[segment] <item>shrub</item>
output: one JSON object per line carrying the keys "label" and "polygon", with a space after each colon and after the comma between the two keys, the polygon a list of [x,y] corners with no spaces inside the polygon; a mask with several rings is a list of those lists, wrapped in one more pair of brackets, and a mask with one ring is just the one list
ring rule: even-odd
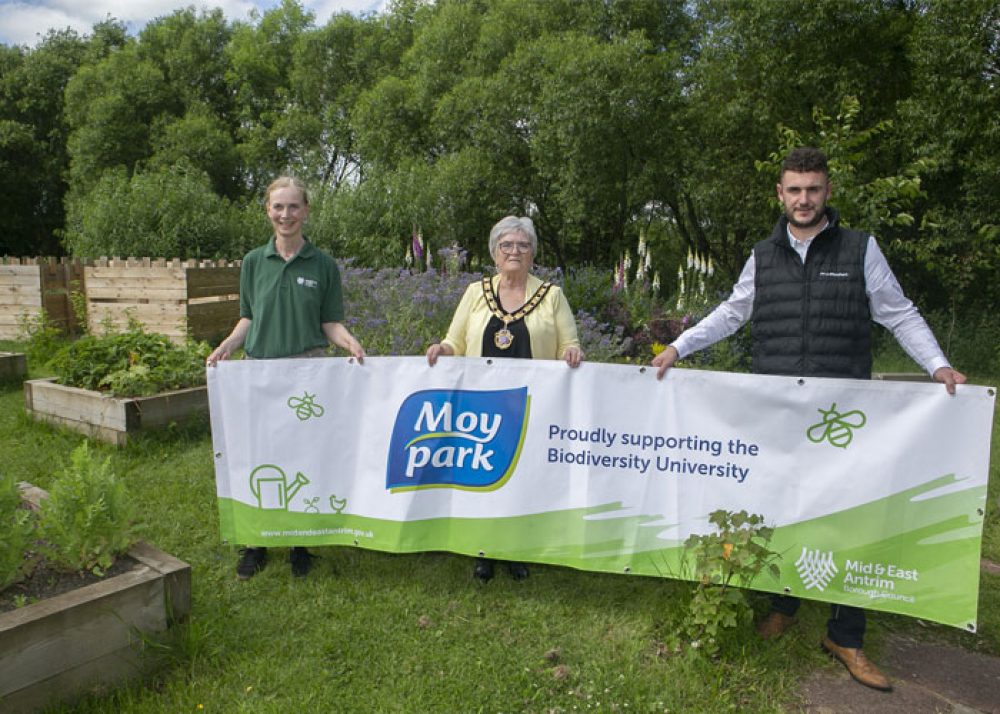
{"label": "shrub", "polygon": [[748,514],[745,510],[735,513],[720,509],[709,514],[709,520],[717,529],[718,533],[703,535],[691,535],[684,544],[694,562],[694,577],[698,584],[690,604],[685,630],[691,646],[710,654],[718,653],[720,635],[742,622],[749,623],[753,613],[745,591],[760,572],[766,569],[773,577],[778,578],[779,570],[773,562],[779,555],[768,547],[774,529],[763,525],[763,516]]}
{"label": "shrub", "polygon": [[134,508],[126,492],[124,483],[112,472],[109,456],[102,461],[91,453],[88,443],[84,442],[72,452],[70,462],[59,475],[50,491],[48,499],[42,502],[39,532],[44,541],[44,554],[55,567],[75,572],[89,569],[99,575],[112,565],[116,555],[126,551],[135,540]]}
{"label": "shrub", "polygon": [[35,513],[21,506],[22,500],[18,488],[12,476],[0,477],[0,590],[22,579],[27,573],[28,561],[25,555],[35,529]]}
{"label": "shrub", "polygon": [[240,206],[216,195],[208,174],[182,160],[173,166],[160,166],[130,174],[123,168],[106,170],[89,193],[72,195],[67,199],[66,246],[73,255],[95,257],[102,255],[139,255],[188,258],[207,258],[243,252],[249,247],[264,240],[266,223],[260,206]]}
{"label": "shrub", "polygon": [[204,384],[205,379],[205,362],[209,349],[206,343],[191,343],[183,346],[173,344],[166,336],[145,331],[141,323],[131,319],[127,329],[122,332],[109,331],[101,337],[89,334],[60,350],[49,363],[60,384],[86,389],[104,391],[116,396],[142,396]]}

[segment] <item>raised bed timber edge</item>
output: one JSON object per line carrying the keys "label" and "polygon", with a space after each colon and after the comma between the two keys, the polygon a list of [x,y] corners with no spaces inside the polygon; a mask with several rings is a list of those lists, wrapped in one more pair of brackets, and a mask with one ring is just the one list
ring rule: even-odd
{"label": "raised bed timber edge", "polygon": [[[0,614],[0,713],[32,712],[61,701],[69,701],[86,691],[115,685],[139,672],[138,634],[155,635],[186,616],[191,608],[191,566],[140,540],[127,553],[137,564],[131,571],[79,589]],[[47,493],[22,483],[22,497],[35,508]]]}
{"label": "raised bed timber edge", "polygon": [[18,353],[0,352],[0,383],[8,383],[12,382],[16,383],[22,381],[26,375],[27,371],[26,355],[22,353]]}
{"label": "raised bed timber edge", "polygon": [[61,426],[116,445],[125,444],[130,436],[141,430],[165,426],[171,423],[179,423],[208,409],[207,388],[203,386],[173,391],[145,397],[121,398],[109,396],[104,393],[57,384],[52,378],[25,381],[23,385],[26,411],[29,418]]}

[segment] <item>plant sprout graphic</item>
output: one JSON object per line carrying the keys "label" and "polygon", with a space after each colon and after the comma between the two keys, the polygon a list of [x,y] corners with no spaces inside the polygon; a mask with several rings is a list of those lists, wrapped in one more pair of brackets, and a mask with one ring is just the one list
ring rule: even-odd
{"label": "plant sprout graphic", "polygon": [[314,416],[318,417],[322,417],[325,411],[323,407],[313,401],[316,395],[311,395],[304,391],[302,398],[291,396],[287,401],[287,405],[294,410],[298,419],[304,421]]}
{"label": "plant sprout graphic", "polygon": [[320,512],[317,504],[321,498],[318,496],[311,498],[304,498],[303,501],[306,505],[305,512],[308,513],[318,513]]}
{"label": "plant sprout graphic", "polygon": [[347,504],[347,499],[338,499],[336,495],[332,494],[329,498],[330,505],[334,512],[338,514],[343,511]]}
{"label": "plant sprout graphic", "polygon": [[864,426],[866,422],[866,417],[863,412],[856,410],[842,414],[836,411],[836,403],[832,403],[830,410],[816,409],[824,416],[822,421],[810,427],[807,431],[808,438],[816,444],[827,439],[834,447],[845,448],[851,443],[853,437],[853,430]]}

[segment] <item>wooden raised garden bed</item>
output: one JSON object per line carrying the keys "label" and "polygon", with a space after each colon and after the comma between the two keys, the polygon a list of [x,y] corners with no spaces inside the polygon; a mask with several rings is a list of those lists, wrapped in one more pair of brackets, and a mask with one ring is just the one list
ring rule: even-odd
{"label": "wooden raised garden bed", "polygon": [[27,372],[26,356],[22,353],[14,353],[0,352],[0,383],[19,382],[26,376]]}
{"label": "wooden raised garden bed", "polygon": [[95,438],[118,445],[124,444],[130,436],[141,430],[159,427],[181,422],[195,414],[208,411],[207,387],[202,386],[168,392],[146,397],[123,398],[109,396],[104,393],[56,384],[53,378],[24,381],[25,406],[29,418],[68,428]]}
{"label": "wooden raised garden bed", "polygon": [[[163,632],[173,623],[184,618],[191,609],[191,570],[188,564],[140,541],[127,552],[136,563],[132,570],[76,590],[0,614],[0,712],[33,712],[60,701],[69,701],[87,690],[115,685],[138,672],[137,630],[147,636]],[[41,490],[27,487],[24,499],[35,505],[47,495]]]}

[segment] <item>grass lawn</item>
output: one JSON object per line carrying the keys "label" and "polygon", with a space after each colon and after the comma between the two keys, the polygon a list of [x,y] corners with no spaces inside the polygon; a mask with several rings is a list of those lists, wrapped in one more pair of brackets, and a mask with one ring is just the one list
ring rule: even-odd
{"label": "grass lawn", "polygon": [[[778,643],[760,643],[748,626],[731,635],[719,659],[671,652],[665,643],[682,620],[691,584],[667,580],[588,573],[557,567],[533,566],[529,580],[515,583],[503,571],[485,588],[471,579],[471,560],[446,553],[396,555],[351,548],[318,548],[312,575],[292,580],[285,549],[272,549],[267,569],[247,583],[235,580],[236,548],[220,543],[209,427],[203,422],[138,438],[124,448],[98,447],[124,476],[145,520],[144,539],[193,565],[193,609],[188,623],[176,628],[162,646],[147,647],[150,675],[143,684],[87,696],[72,712],[560,712],[585,711],[652,712],[770,712],[794,705],[797,683],[816,669],[837,667],[817,647],[829,609],[823,603],[805,603],[798,624]],[[83,437],[26,421],[20,387],[8,386],[0,394],[0,425],[6,471],[42,487]],[[903,617],[872,612],[866,648],[876,663],[887,633],[898,632],[1000,656],[1000,577],[982,576],[979,635]],[[984,556],[1000,562],[998,426],[995,422]],[[997,384],[1000,379],[975,376],[977,384]],[[758,611],[766,610],[766,597],[759,596]],[[887,364],[877,368],[892,372],[902,368]]]}

